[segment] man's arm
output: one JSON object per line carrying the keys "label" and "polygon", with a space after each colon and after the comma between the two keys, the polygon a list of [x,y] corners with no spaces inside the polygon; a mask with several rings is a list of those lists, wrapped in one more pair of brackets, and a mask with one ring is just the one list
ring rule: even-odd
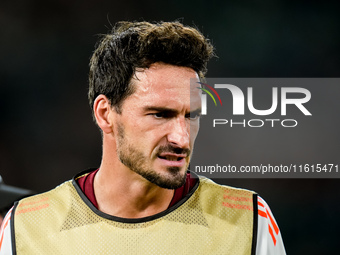
{"label": "man's arm", "polygon": [[11,215],[13,208],[9,210],[2,223],[0,231],[0,255],[12,255],[11,233]]}
{"label": "man's arm", "polygon": [[270,209],[266,202],[260,197],[258,195],[258,227],[257,236],[256,255],[284,255],[286,254],[282,239],[280,230]]}

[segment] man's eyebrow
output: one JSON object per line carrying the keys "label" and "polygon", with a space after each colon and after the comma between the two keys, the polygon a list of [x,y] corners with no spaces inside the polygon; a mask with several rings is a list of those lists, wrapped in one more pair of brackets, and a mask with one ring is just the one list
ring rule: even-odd
{"label": "man's eyebrow", "polygon": [[[175,113],[178,111],[170,108],[164,107],[162,107],[147,106],[142,109],[145,111],[150,111],[165,112],[165,111],[167,112],[171,112]],[[201,112],[201,108],[198,108],[198,109],[191,111],[190,110],[190,114],[200,114]]]}
{"label": "man's eyebrow", "polygon": [[171,108],[164,107],[148,106],[147,106],[142,109],[145,111],[153,111],[162,112],[166,111],[167,112],[171,112],[175,113],[178,111]]}

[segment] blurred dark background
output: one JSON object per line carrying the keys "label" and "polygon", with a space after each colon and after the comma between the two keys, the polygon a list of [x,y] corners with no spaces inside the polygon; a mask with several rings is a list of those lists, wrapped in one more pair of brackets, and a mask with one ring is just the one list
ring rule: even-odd
{"label": "blurred dark background", "polygon": [[[53,0],[49,1],[35,0],[0,1],[0,76],[1,96],[0,173],[7,184],[34,190],[40,192],[48,190],[71,178],[77,173],[87,168],[99,166],[101,158],[101,143],[100,134],[93,122],[87,100],[87,85],[88,63],[99,35],[107,32],[116,21],[122,20],[171,21],[180,18],[185,24],[197,26],[215,45],[219,57],[212,60],[209,65],[208,77],[340,77],[340,21],[338,1],[233,1],[170,1],[113,1],[95,0],[79,1]],[[220,183],[256,190],[269,204],[279,224],[288,254],[335,254],[339,250],[338,237],[340,205],[339,179],[218,179]],[[322,152],[325,148],[316,148]],[[231,144],[229,151],[234,150]]]}

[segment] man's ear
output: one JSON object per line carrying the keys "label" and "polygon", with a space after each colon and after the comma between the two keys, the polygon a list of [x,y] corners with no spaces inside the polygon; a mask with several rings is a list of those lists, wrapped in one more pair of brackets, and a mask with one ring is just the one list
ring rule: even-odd
{"label": "man's ear", "polygon": [[106,96],[101,94],[95,99],[93,107],[94,114],[97,124],[101,129],[104,133],[111,133],[113,130],[113,120],[112,115],[113,113],[111,105],[109,100]]}

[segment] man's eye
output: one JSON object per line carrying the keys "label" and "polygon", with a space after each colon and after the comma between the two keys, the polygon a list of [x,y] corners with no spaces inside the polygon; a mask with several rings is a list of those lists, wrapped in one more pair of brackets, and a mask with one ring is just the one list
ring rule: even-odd
{"label": "man's eye", "polygon": [[161,112],[156,112],[151,114],[156,118],[164,118],[168,119],[172,118],[176,116],[176,112],[172,111],[159,111]]}
{"label": "man's eye", "polygon": [[200,114],[196,113],[190,113],[192,114],[187,114],[189,115],[185,116],[191,120],[196,120],[200,118]]}
{"label": "man's eye", "polygon": [[153,114],[155,118],[170,118],[175,115],[170,112],[164,111],[165,112],[161,111],[163,112],[159,112],[153,113]]}
{"label": "man's eye", "polygon": [[160,112],[152,114],[157,118],[164,118],[165,116],[166,115],[162,112]]}

